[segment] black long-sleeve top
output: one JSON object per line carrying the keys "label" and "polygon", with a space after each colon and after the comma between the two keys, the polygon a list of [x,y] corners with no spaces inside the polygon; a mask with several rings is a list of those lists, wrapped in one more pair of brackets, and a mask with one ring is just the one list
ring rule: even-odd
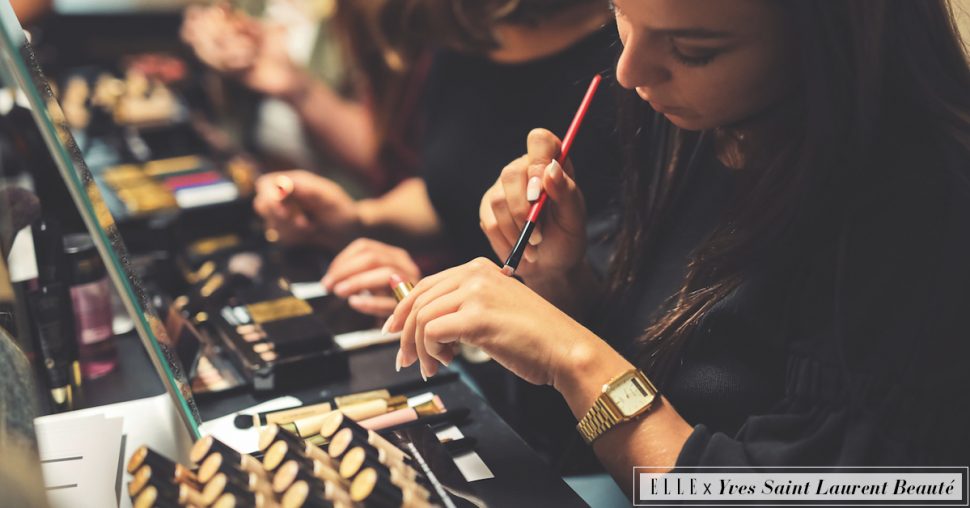
{"label": "black long-sleeve top", "polygon": [[[678,457],[677,466],[870,465],[965,465],[970,463],[970,395],[970,328],[965,318],[970,315],[970,165],[967,155],[952,156],[941,154],[903,172],[891,172],[857,192],[833,242],[814,245],[785,268],[755,267],[740,287],[708,312],[688,339],[679,364],[660,390],[694,429]],[[735,188],[736,175],[710,157],[676,208],[650,272],[628,305],[615,308],[605,335],[633,359],[637,338],[663,302],[681,285],[687,256],[715,226]]]}
{"label": "black long-sleeve top", "polygon": [[615,24],[610,23],[556,54],[526,62],[511,64],[491,61],[486,56],[443,50],[436,54],[427,80],[424,101],[424,120],[422,174],[431,202],[441,221],[445,236],[460,263],[481,256],[497,259],[479,225],[479,207],[483,194],[496,180],[506,165],[526,152],[526,138],[531,129],[543,127],[563,137],[595,73],[604,73],[604,79],[573,145],[570,156],[576,170],[576,180],[585,197],[588,214],[594,222],[605,222],[618,195],[619,147],[616,135],[616,111],[612,70],[619,46]]}

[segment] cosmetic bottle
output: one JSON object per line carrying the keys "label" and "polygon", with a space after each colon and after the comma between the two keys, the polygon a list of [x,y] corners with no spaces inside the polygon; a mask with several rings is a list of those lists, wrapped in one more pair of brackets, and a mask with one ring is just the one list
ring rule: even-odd
{"label": "cosmetic bottle", "polygon": [[37,287],[28,294],[28,301],[39,360],[50,390],[51,400],[56,411],[71,410],[74,391],[82,384],[71,301],[67,288],[61,281],[65,274],[65,269],[62,236],[56,220],[45,216],[32,225],[38,270]]}
{"label": "cosmetic bottle", "polygon": [[29,295],[30,311],[35,323],[35,336],[49,389],[54,412],[68,411],[73,409],[73,389],[71,379],[74,372],[70,345],[74,342],[73,331],[73,321],[70,313],[66,311],[63,286],[57,282],[40,287]]}
{"label": "cosmetic bottle", "polygon": [[117,354],[113,338],[111,297],[110,284],[105,267],[90,236],[85,233],[69,234],[64,237],[64,251],[66,255],[69,287],[76,327],[76,335],[82,372],[87,380],[100,377],[112,371],[117,366]]}

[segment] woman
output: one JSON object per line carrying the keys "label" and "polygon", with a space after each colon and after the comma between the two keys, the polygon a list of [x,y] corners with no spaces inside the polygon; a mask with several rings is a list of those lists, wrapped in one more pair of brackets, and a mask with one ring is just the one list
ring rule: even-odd
{"label": "woman", "polygon": [[[424,268],[448,266],[491,254],[489,244],[479,227],[478,202],[509,159],[522,150],[522,139],[537,122],[564,132],[593,74],[609,70],[616,56],[616,32],[605,4],[597,0],[400,0],[387,2],[381,16],[389,48],[403,55],[419,54],[414,45],[437,48],[424,88],[419,176],[405,180],[382,196],[356,201],[333,182],[301,170],[264,176],[258,183],[254,209],[285,243],[309,244],[339,252],[323,283],[359,311],[387,317],[397,303],[386,289],[390,270],[416,280],[420,273],[407,251],[435,246],[449,252]],[[619,163],[615,142],[615,107],[609,93],[603,93],[595,100],[574,150],[574,158],[590,168],[595,160],[603,167],[580,174],[590,214],[606,225],[617,182]],[[281,203],[274,182],[279,174],[288,176],[295,182],[293,198]],[[608,75],[602,88],[608,91],[612,78]],[[347,245],[359,237],[370,238]],[[368,239],[393,243],[396,247]]]}
{"label": "woman", "polygon": [[[536,123],[564,133],[593,75],[610,69],[617,55],[617,35],[607,5],[600,0],[386,0],[376,14],[388,50],[410,66],[411,56],[433,47],[435,55],[424,86],[419,173],[377,198],[354,200],[335,183],[304,171],[283,172],[295,182],[293,195],[281,203],[273,174],[259,180],[254,207],[284,242],[309,244],[338,252],[321,282],[334,294],[345,298],[355,310],[385,318],[397,304],[387,285],[391,272],[413,281],[440,268],[491,254],[489,243],[479,226],[478,203],[510,158],[522,151],[522,140]],[[568,409],[552,390],[523,383],[492,363],[484,363],[467,369],[493,407],[536,449],[557,460],[564,441],[573,439]],[[609,72],[590,110],[572,152],[577,163],[591,170],[578,173],[589,212],[591,246],[607,249],[597,230],[610,227],[620,164],[615,135],[615,104],[609,90],[614,80]]]}
{"label": "woman", "polygon": [[[966,290],[970,277],[970,72],[944,1],[823,2],[744,0],[613,0],[623,51],[617,65],[617,79],[635,101],[623,107],[625,139],[632,155],[624,187],[624,220],[609,282],[602,284],[586,269],[581,231],[582,203],[569,164],[550,163],[560,146],[553,134],[538,130],[529,136],[528,154],[510,165],[482,201],[482,224],[498,252],[508,248],[529,204],[524,191],[528,177],[539,175],[550,200],[543,219],[543,240],[519,271],[526,285],[504,275],[492,264],[481,259],[425,278],[397,308],[384,328],[403,332],[397,368],[418,363],[426,376],[452,360],[456,340],[481,347],[505,367],[530,382],[555,386],[578,419],[597,413],[603,385],[637,367],[661,389],[652,404],[632,391],[620,403],[638,417],[626,422],[582,426],[597,455],[621,486],[628,486],[632,466],[966,464],[968,455],[967,346],[962,317],[970,308]],[[590,314],[602,294],[609,294],[609,322],[599,336],[575,320]],[[634,332],[636,354],[625,357],[604,338],[623,348]]]}

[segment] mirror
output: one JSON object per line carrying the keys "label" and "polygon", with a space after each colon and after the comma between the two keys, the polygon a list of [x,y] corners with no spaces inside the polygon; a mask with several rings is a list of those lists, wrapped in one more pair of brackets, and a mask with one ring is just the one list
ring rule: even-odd
{"label": "mirror", "polygon": [[49,203],[45,206],[74,207],[92,238],[110,277],[132,319],[143,344],[191,435],[198,439],[200,418],[186,378],[186,374],[179,361],[173,344],[162,322],[156,314],[130,264],[127,250],[119,234],[117,226],[68,126],[63,112],[35,59],[31,46],[16,16],[9,3],[0,3],[0,76],[4,97],[10,98],[0,114],[5,116],[15,104],[20,106],[20,111],[28,110],[46,149],[70,196],[70,202]]}

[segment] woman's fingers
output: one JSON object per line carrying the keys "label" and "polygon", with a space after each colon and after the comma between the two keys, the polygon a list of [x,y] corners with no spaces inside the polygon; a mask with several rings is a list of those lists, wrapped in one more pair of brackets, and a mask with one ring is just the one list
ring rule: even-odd
{"label": "woman's fingers", "polygon": [[[439,362],[443,363],[441,353],[447,348],[440,342],[455,342],[459,335],[448,337],[441,341],[433,340],[426,340],[425,331],[426,324],[443,316],[457,312],[463,303],[464,297],[461,291],[453,291],[431,301],[416,312],[415,327],[415,342],[425,344],[425,349],[429,356]],[[435,365],[428,365],[427,369],[422,371],[431,377],[437,369]]]}
{"label": "woman's fingers", "polygon": [[502,193],[506,201],[506,207],[511,214],[516,228],[520,228],[524,222],[528,212],[529,204],[527,197],[527,191],[529,172],[529,159],[524,156],[517,159],[505,167],[500,174],[498,181],[501,185]]}
{"label": "woman's fingers", "polygon": [[353,295],[348,298],[348,304],[357,311],[366,314],[380,317],[389,316],[393,311],[397,304],[396,298],[388,296]]}
{"label": "woman's fingers", "polygon": [[[336,292],[336,286],[341,284],[345,280],[354,276],[377,268],[386,267],[388,264],[373,253],[366,251],[347,256],[342,251],[332,262],[322,280],[325,287],[332,289]],[[385,286],[388,280],[384,280]]]}
{"label": "woman's fingers", "polygon": [[499,225],[491,203],[491,193],[498,191],[497,183],[491,190],[487,192],[480,205],[480,226],[483,232],[490,243],[493,250],[497,256],[502,257],[507,255],[512,245],[502,232]]}
{"label": "woman's fingers", "polygon": [[458,287],[459,281],[449,275],[454,268],[422,279],[408,295],[397,306],[385,327],[385,331],[390,332],[401,331],[402,366],[410,366],[420,357],[414,342],[414,321],[415,315],[422,305],[436,297],[451,291]]}
{"label": "woman's fingers", "polygon": [[537,128],[530,131],[527,138],[527,158],[535,163],[547,163],[555,158],[559,155],[561,142],[558,137],[548,130],[540,128]]}
{"label": "woman's fingers", "polygon": [[583,233],[585,217],[585,207],[581,193],[573,180],[556,161],[552,161],[546,168],[543,175],[543,186],[551,201],[554,209],[553,215],[560,228],[573,235]]}
{"label": "woman's fingers", "polygon": [[367,245],[370,240],[360,238],[352,242],[339,252],[330,263],[321,281],[324,286],[328,288],[332,287],[334,283],[346,277],[349,272],[345,272],[345,266],[362,252],[367,249]]}
{"label": "woman's fingers", "polygon": [[333,284],[333,292],[338,296],[345,298],[362,292],[366,290],[374,292],[385,290],[389,287],[388,282],[392,273],[395,273],[395,269],[385,266],[363,271],[354,275],[349,276]]}
{"label": "woman's fingers", "polygon": [[492,197],[491,208],[496,220],[498,233],[502,236],[507,243],[514,245],[518,238],[521,232],[521,227],[514,218],[508,207],[508,200],[502,191],[496,191]]}
{"label": "woman's fingers", "polygon": [[416,360],[420,360],[423,376],[433,375],[436,370],[436,362],[429,353],[424,342],[418,339],[417,333],[418,321],[425,307],[440,298],[456,290],[460,285],[460,278],[450,278],[442,281],[438,284],[417,296],[413,307],[405,322],[402,332],[402,341],[411,341],[414,345],[414,356],[410,355],[408,350],[403,349],[402,366],[409,366]]}

